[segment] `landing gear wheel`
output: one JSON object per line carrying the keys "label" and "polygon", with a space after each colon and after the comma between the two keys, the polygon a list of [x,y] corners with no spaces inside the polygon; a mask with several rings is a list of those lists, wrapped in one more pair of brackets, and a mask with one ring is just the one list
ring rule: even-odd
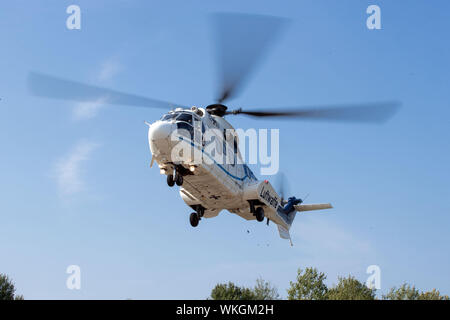
{"label": "landing gear wheel", "polygon": [[200,218],[197,212],[194,212],[190,214],[190,223],[192,227],[194,227],[198,226]]}
{"label": "landing gear wheel", "polygon": [[262,207],[258,207],[257,209],[256,207],[255,214],[256,219],[258,222],[262,222],[264,219],[264,211]]}
{"label": "landing gear wheel", "polygon": [[174,178],[172,174],[168,174],[170,175],[167,175],[167,183],[169,187],[173,187],[175,183],[175,182]]}
{"label": "landing gear wheel", "polygon": [[178,186],[181,186],[183,183],[183,176],[177,172],[175,175],[175,181]]}

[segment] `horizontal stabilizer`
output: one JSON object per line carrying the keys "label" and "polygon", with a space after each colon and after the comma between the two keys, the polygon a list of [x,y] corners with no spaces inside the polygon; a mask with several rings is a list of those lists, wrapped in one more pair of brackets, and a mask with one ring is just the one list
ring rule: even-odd
{"label": "horizontal stabilizer", "polygon": [[327,209],[333,208],[331,204],[330,203],[327,203],[323,204],[304,204],[296,205],[294,206],[295,210],[299,212],[306,211],[318,210]]}

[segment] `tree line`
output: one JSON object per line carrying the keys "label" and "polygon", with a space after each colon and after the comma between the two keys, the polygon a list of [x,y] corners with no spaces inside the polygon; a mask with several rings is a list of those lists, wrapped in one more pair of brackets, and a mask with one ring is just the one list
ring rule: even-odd
{"label": "tree line", "polygon": [[[386,300],[449,300],[449,296],[441,294],[438,290],[434,289],[430,291],[421,291],[415,288],[415,286],[405,283],[398,287],[393,287],[385,294],[378,298],[376,294],[376,289],[371,289],[351,275],[344,277],[339,277],[337,284],[330,287],[325,284],[326,275],[315,268],[310,267],[304,270],[298,269],[295,281],[291,281],[287,293],[287,300],[375,300],[379,299]],[[212,290],[209,299],[218,300],[274,300],[281,299],[277,289],[267,281],[262,279],[258,279],[255,286],[251,288],[238,286],[232,282],[217,284]]]}
{"label": "tree line", "polygon": [[[310,267],[304,270],[298,269],[295,281],[291,281],[287,293],[287,300],[374,300],[378,299],[387,300],[449,300],[449,296],[441,294],[438,290],[434,289],[430,291],[421,291],[415,288],[415,286],[405,283],[399,287],[393,287],[385,294],[381,295],[381,298],[377,298],[375,289],[368,288],[366,285],[350,275],[346,277],[339,277],[337,284],[330,287],[325,284],[326,275],[315,268]],[[257,279],[254,287],[249,287],[239,286],[231,282],[217,284],[212,290],[209,299],[218,300],[277,300],[281,299],[277,289],[269,282],[262,279]],[[6,275],[0,273],[0,300],[24,300],[23,295],[17,295],[15,285],[11,279]]]}

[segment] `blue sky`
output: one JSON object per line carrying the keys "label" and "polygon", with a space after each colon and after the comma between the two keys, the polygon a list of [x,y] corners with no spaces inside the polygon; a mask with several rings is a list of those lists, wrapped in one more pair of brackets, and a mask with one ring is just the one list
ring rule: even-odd
{"label": "blue sky", "polygon": [[[214,284],[228,280],[251,286],[259,276],[275,284],[283,296],[298,267],[314,266],[327,273],[329,285],[337,281],[337,276],[351,274],[365,282],[367,266],[374,264],[381,266],[381,292],[407,281],[422,289],[438,288],[445,293],[450,293],[449,224],[450,220],[449,127],[450,108],[448,86],[450,82],[449,3],[443,0],[430,5],[425,1],[190,1],[25,1],[2,3],[0,11],[0,98],[0,272],[10,274],[25,299],[206,298]],[[308,202],[333,202],[334,210],[297,216],[292,229],[294,248],[279,237],[275,227],[247,221],[225,212],[193,229],[187,220],[191,210],[180,199],[177,188],[169,189],[157,168],[149,169],[150,156],[144,120],[153,121],[161,117],[161,110],[111,106],[99,107],[32,97],[26,87],[27,72],[36,71],[187,105],[205,106],[214,100],[216,77],[208,14],[219,11],[268,14],[292,19],[289,27],[242,95],[228,104],[232,106],[265,107],[373,101],[398,99],[404,106],[386,125],[371,125],[259,120],[237,117],[231,121],[238,128],[280,128],[280,164],[290,183],[290,190],[298,196],[309,194]],[[382,30],[367,30],[365,9],[372,3],[381,6]],[[66,30],[66,9],[71,3],[81,6],[82,30]],[[81,266],[81,290],[66,289],[66,267],[73,264]]]}

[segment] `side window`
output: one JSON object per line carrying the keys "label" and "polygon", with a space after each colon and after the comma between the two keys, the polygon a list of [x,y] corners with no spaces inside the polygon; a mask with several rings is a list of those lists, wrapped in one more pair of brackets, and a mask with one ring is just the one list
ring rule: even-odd
{"label": "side window", "polygon": [[[230,145],[230,149],[233,148],[232,154],[229,156],[233,157],[230,159],[232,162],[232,166],[235,166],[237,163],[237,137],[235,136],[233,136],[233,146]],[[231,140],[230,143],[231,145]]]}
{"label": "side window", "polygon": [[226,155],[226,146],[227,142],[226,139],[226,129],[224,129],[223,132],[223,154]]}
{"label": "side window", "polygon": [[205,146],[205,132],[206,130],[204,122],[202,120],[201,127],[201,134],[200,141],[197,141],[203,145],[201,146]]}

